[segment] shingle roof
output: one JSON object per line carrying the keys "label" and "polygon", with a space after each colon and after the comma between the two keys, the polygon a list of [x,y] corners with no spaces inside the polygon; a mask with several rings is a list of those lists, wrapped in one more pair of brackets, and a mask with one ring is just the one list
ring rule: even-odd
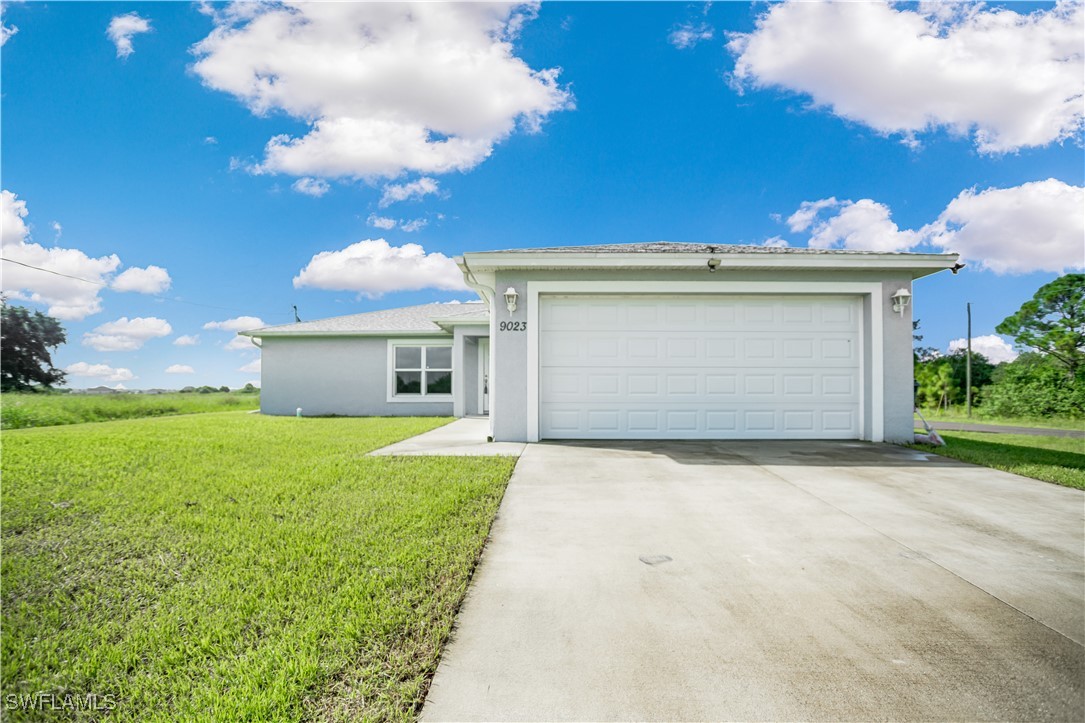
{"label": "shingle roof", "polygon": [[480,301],[458,303],[435,303],[349,315],[250,330],[240,333],[250,336],[340,334],[389,332],[387,333],[438,333],[444,331],[432,319],[447,319],[473,316],[486,313],[485,305]]}
{"label": "shingle roof", "polygon": [[842,254],[871,254],[884,255],[885,252],[843,249],[823,249],[765,246],[759,245],[709,244],[660,241],[656,242],[606,244],[592,245],[510,249],[483,253],[551,253],[570,254],[574,253],[587,254],[672,253],[723,254],[788,254],[811,255]]}

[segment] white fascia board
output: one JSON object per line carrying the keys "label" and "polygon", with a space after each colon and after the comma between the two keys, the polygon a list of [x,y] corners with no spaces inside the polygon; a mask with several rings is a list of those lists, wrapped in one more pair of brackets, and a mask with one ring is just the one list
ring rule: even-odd
{"label": "white fascia board", "polygon": [[451,317],[431,318],[432,323],[442,326],[479,325],[489,325],[489,316],[485,318],[463,319],[455,317]]}
{"label": "white fascia board", "polygon": [[950,268],[959,260],[959,254],[804,254],[664,253],[545,253],[499,253],[481,252],[463,255],[474,272],[491,272],[499,270],[586,269],[685,269],[705,267],[710,258],[720,259],[720,270],[761,268],[766,269],[857,270],[906,271],[917,278]]}
{"label": "white fascia board", "polygon": [[385,330],[361,331],[270,331],[255,330],[251,331],[238,332],[239,335],[257,338],[282,337],[391,337],[395,338],[423,336],[444,337],[452,337],[449,332],[442,330],[423,331],[415,330],[389,331]]}

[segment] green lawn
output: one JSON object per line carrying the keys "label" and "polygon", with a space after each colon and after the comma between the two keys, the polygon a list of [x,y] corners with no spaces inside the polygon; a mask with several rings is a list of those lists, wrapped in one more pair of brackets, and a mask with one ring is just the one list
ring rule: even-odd
{"label": "green lawn", "polygon": [[[515,462],[507,458],[370,458],[365,452],[443,424],[443,419],[300,419],[224,413],[4,432],[2,466],[2,693],[111,696],[117,703],[110,720],[257,720],[338,719],[407,720],[416,715]],[[5,720],[40,720],[42,712],[5,711]]]}
{"label": "green lawn", "polygon": [[1037,479],[1079,489],[1085,489],[1085,440],[1069,438],[995,433],[938,431],[947,443],[945,447],[932,447],[925,445],[914,445],[915,447],[964,461],[994,468]]}
{"label": "green lawn", "polygon": [[984,416],[981,408],[975,409],[972,417],[968,417],[963,409],[953,408],[949,411],[937,410],[921,410],[921,414],[930,423],[940,422],[963,423],[1041,428],[1074,430],[1081,431],[1085,430],[1085,420],[1065,418],[1032,418]]}
{"label": "green lawn", "polygon": [[259,408],[259,395],[252,393],[173,393],[157,395],[127,394],[96,395],[66,394],[6,393],[0,396],[0,427],[6,430],[170,415],[237,410],[252,410]]}

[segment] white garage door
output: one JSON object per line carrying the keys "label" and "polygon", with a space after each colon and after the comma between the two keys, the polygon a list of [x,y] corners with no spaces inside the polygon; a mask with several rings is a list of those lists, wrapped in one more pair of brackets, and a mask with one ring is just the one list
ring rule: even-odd
{"label": "white garage door", "polygon": [[540,297],[539,382],[540,437],[555,439],[786,439],[844,439],[860,437],[860,303],[857,297],[823,296],[625,296],[545,295]]}

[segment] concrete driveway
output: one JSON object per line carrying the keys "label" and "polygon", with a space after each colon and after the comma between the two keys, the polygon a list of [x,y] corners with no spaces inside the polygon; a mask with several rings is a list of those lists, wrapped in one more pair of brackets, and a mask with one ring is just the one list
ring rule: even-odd
{"label": "concrete driveway", "polygon": [[1085,720],[1085,499],[1082,492],[896,447],[863,443],[659,442],[649,443],[529,445],[521,458],[422,714],[427,720],[917,720],[948,719]]}

